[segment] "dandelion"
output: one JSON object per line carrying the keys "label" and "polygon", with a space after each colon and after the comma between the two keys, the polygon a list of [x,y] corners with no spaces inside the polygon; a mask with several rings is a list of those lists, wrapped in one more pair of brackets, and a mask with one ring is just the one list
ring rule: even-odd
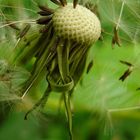
{"label": "dandelion", "polygon": [[81,5],[79,5],[77,0],[74,0],[73,3],[69,3],[65,0],[60,1],[55,0],[51,1],[60,6],[56,10],[52,9],[46,6],[39,5],[40,10],[42,10],[37,13],[42,16],[42,17],[37,20],[36,23],[43,26],[40,32],[39,38],[35,45],[24,48],[22,53],[20,53],[18,58],[16,62],[20,63],[25,63],[25,60],[29,60],[35,57],[35,62],[30,77],[23,88],[22,95],[22,100],[38,78],[41,74],[45,68],[46,74],[46,79],[48,83],[48,87],[46,91],[42,97],[36,105],[30,110],[29,110],[25,116],[26,120],[28,114],[39,106],[43,107],[46,102],[49,95],[51,91],[61,92],[64,100],[66,111],[69,129],[70,138],[72,139],[72,116],[70,104],[70,98],[76,85],[81,78],[83,73],[86,66],[86,61],[90,47],[99,39],[101,32],[101,25],[99,20],[97,16],[93,12],[86,8]]}
{"label": "dandelion", "polygon": [[[123,40],[132,43],[137,43],[140,31],[139,28],[140,15],[139,17],[139,2],[136,0],[132,1],[128,0],[121,0],[117,1],[107,0],[97,0],[93,2],[86,0],[73,0],[73,3],[70,3],[65,0],[49,0],[58,6],[55,10],[47,6],[40,5],[33,1],[35,5],[37,4],[40,11],[36,12],[42,17],[36,20],[32,19],[15,21],[8,19],[0,10],[0,13],[6,24],[2,24],[1,28],[9,26],[14,29],[16,34],[18,34],[16,45],[14,45],[16,49],[15,52],[14,64],[19,65],[23,64],[24,66],[28,63],[32,65],[31,74],[28,80],[24,84],[23,88],[18,90],[20,94],[20,100],[23,99],[32,87],[36,87],[36,81],[40,81],[40,77],[45,74],[48,87],[38,102],[26,114],[24,119],[28,119],[28,114],[39,107],[39,109],[44,108],[49,96],[52,91],[62,93],[61,100],[63,100],[66,108],[66,115],[68,122],[70,138],[73,139],[72,132],[72,111],[71,98],[75,88],[79,82],[83,77],[84,70],[87,68],[86,72],[92,81],[86,85],[86,91],[84,92],[83,86],[81,87],[82,93],[77,92],[79,97],[81,94],[81,99],[76,102],[83,100],[82,105],[86,105],[89,104],[88,108],[95,106],[99,109],[101,107],[104,113],[108,110],[107,114],[107,118],[111,121],[109,114],[112,110],[118,111],[124,103],[132,97],[131,91],[128,92],[126,82],[132,77],[136,66],[139,62],[133,65],[132,61],[120,61],[123,64],[127,65],[128,69],[124,72],[115,62],[119,63],[119,60],[126,60],[122,57],[126,54],[121,53],[117,50],[117,54],[123,54],[121,58],[115,58],[114,53],[109,55],[110,51],[106,50],[103,50],[106,56],[101,56],[102,52],[96,52],[96,48],[94,48],[94,52],[98,58],[94,63],[93,59],[88,61],[88,57],[92,45],[99,39],[104,46],[109,46],[104,44],[106,40],[105,39],[111,36],[111,42],[113,49],[115,45],[122,46],[121,50],[123,51],[124,47]],[[36,11],[29,9],[14,7],[13,8],[24,10],[27,10],[34,14]],[[94,79],[92,79],[91,71],[93,64],[95,72],[94,75]],[[25,27],[19,31],[20,23],[24,23]],[[138,56],[139,47],[135,47],[135,51]],[[36,30],[31,26],[32,22],[36,26]],[[120,74],[115,77],[118,70]],[[19,82],[15,78],[16,85]],[[118,109],[111,109],[114,107],[119,107]],[[107,70],[104,67],[104,62],[106,65]],[[106,60],[105,61],[101,60],[101,57]],[[109,63],[114,66],[109,67]],[[133,55],[131,50],[130,56]],[[99,63],[99,66],[96,70],[96,68]],[[113,59],[109,60],[111,56]],[[111,74],[113,70],[114,75]],[[125,82],[120,82],[119,80],[123,81]],[[101,27],[101,22],[102,24],[102,30]],[[95,99],[93,102],[92,98]]]}

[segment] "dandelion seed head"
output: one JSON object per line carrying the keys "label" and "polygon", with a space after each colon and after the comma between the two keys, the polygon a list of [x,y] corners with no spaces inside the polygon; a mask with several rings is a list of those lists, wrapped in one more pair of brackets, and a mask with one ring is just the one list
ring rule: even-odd
{"label": "dandelion seed head", "polygon": [[101,27],[100,22],[96,15],[86,8],[80,5],[76,5],[78,6],[74,9],[72,3],[68,3],[65,7],[61,7],[56,10],[53,16],[53,23],[54,29],[57,35],[65,39],[76,41],[77,43],[81,43],[85,44],[89,43],[90,44],[96,41],[100,37],[101,31]]}

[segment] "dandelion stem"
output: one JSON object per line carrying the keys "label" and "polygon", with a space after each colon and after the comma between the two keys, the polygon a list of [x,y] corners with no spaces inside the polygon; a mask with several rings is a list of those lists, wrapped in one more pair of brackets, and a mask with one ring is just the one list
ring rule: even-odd
{"label": "dandelion stem", "polygon": [[[58,44],[57,48],[58,62],[59,70],[62,80],[65,86],[66,83],[67,85],[67,80],[66,80],[69,75],[69,42],[66,41],[63,46],[63,42],[59,42],[59,46]],[[72,131],[72,115],[70,103],[70,96],[69,92],[64,92],[63,95],[65,106],[67,119],[68,123],[68,127],[69,131],[70,140],[73,140]]]}
{"label": "dandelion stem", "polygon": [[62,94],[64,95],[64,101],[67,115],[68,122],[69,132],[70,140],[73,140],[72,129],[72,116],[70,102],[70,94],[66,92],[67,93]]}

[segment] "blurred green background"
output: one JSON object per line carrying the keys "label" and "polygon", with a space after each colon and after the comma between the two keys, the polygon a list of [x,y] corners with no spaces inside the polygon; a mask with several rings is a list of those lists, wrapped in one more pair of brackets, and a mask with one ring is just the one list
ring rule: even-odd
{"label": "blurred green background", "polygon": [[[76,88],[72,99],[74,112],[73,117],[73,128],[74,140],[140,140],[140,107],[139,109],[140,101],[140,91],[135,89],[140,88],[140,45],[139,41],[140,21],[140,13],[138,10],[140,7],[140,2],[135,0],[134,1],[126,0],[126,8],[121,21],[120,32],[120,36],[122,47],[115,46],[115,49],[112,49],[111,44],[113,33],[113,28],[119,16],[122,1],[100,0],[101,1],[92,0],[93,4],[98,4],[102,27],[106,31],[103,35],[103,40],[98,42],[92,46],[89,56],[87,64],[93,60],[94,64],[89,73],[84,73],[83,78]],[[3,82],[2,78],[0,76],[0,140],[56,140],[67,140],[69,139],[63,103],[61,108],[59,102],[60,94],[52,93],[42,113],[37,110],[30,114],[27,121],[24,120],[24,115],[42,95],[47,84],[46,85],[45,77],[40,83],[36,89],[32,89],[25,99],[21,102],[16,95],[14,89],[18,89],[21,83],[25,80],[29,73],[24,69],[18,68],[20,69],[13,70],[11,79],[14,86],[11,88],[8,83]],[[12,49],[16,42],[17,33],[11,27],[3,27],[6,18],[7,18],[13,21],[22,20],[28,20],[37,19],[38,15],[35,13],[39,10],[35,1],[29,0],[0,0],[0,60],[6,60],[9,66],[4,66],[9,68],[12,63],[9,58],[14,53]],[[119,80],[120,76],[129,68],[125,65],[120,63],[120,60],[127,61],[133,64],[134,68],[131,75],[127,77],[125,81],[123,82]],[[54,9],[56,6],[49,1],[45,0],[40,0],[39,3],[43,4],[47,4]],[[25,24],[21,22],[19,25],[22,28]],[[33,24],[34,31],[37,27]],[[137,19],[132,21],[132,19]],[[111,14],[113,14],[111,18]]]}

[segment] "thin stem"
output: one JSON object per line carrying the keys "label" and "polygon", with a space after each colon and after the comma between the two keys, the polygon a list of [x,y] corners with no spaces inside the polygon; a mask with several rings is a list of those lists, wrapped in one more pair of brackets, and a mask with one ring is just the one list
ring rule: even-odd
{"label": "thin stem", "polygon": [[119,17],[116,27],[116,30],[118,30],[118,28],[119,28],[122,15],[124,7],[125,1],[123,1],[122,4]]}
{"label": "thin stem", "polygon": [[4,25],[0,26],[0,28],[3,28],[13,24],[20,23],[27,23],[36,24],[36,20],[21,20],[19,21],[15,21]]}
{"label": "thin stem", "polygon": [[6,18],[6,17],[0,8],[0,12],[1,14],[4,18],[5,20]]}
{"label": "thin stem", "polygon": [[118,112],[125,111],[136,110],[140,110],[140,106],[136,106],[134,107],[130,107],[117,109],[108,109],[108,112]]}
{"label": "thin stem", "polygon": [[22,10],[20,9],[25,10],[35,13],[37,12],[31,9],[20,7],[12,6],[0,4],[0,7],[4,7],[16,9],[19,9]]}
{"label": "thin stem", "polygon": [[31,0],[32,3],[36,6],[38,6],[38,4],[35,0]]}
{"label": "thin stem", "polygon": [[36,78],[34,78],[34,79],[30,85],[28,87],[21,97],[22,100],[24,97],[25,97],[29,90],[32,86],[36,80]]}

